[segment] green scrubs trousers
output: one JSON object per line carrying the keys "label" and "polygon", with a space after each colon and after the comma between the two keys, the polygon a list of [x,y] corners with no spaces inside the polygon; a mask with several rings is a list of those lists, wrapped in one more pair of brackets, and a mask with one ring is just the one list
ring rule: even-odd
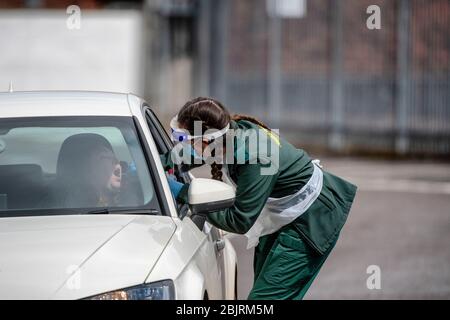
{"label": "green scrubs trousers", "polygon": [[320,254],[301,239],[293,228],[286,226],[276,233],[261,237],[259,245],[255,248],[254,267],[254,282],[253,287],[248,297],[251,300],[282,300],[286,299],[301,300],[308,290],[335,244],[337,240],[332,244],[324,254]]}

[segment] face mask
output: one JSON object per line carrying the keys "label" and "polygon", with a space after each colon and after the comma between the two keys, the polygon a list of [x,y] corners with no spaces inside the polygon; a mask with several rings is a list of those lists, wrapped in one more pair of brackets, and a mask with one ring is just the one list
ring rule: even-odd
{"label": "face mask", "polygon": [[191,154],[195,159],[199,159],[203,161],[204,161],[204,159],[202,155],[198,154],[196,150],[195,149],[191,147]]}
{"label": "face mask", "polygon": [[191,155],[196,159],[201,159],[203,161],[206,159],[203,157],[203,153],[198,153],[195,147],[196,144],[200,144],[201,146],[201,148],[203,151],[202,140],[198,140],[193,142],[194,146],[193,147],[190,143],[189,145],[191,149]]}
{"label": "face mask", "polygon": [[171,159],[173,163],[178,165],[185,164],[202,164],[204,161],[202,155],[197,152],[192,146],[190,142],[186,143],[177,143],[171,151]]}

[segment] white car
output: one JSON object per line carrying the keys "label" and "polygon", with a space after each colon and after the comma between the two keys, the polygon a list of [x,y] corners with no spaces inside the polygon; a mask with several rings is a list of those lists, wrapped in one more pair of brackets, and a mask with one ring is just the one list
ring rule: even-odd
{"label": "white car", "polygon": [[189,205],[177,203],[172,195],[160,155],[166,153],[173,145],[147,102],[131,94],[68,91],[50,92],[0,92],[0,299],[235,299],[237,266],[235,249],[219,230],[205,222],[205,212],[231,206],[234,200],[233,188],[224,183],[209,179],[193,178],[191,174],[175,168],[176,179],[191,183],[189,190]]}

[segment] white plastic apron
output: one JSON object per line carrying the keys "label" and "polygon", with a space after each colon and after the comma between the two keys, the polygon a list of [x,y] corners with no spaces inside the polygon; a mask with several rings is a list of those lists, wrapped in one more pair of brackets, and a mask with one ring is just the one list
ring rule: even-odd
{"label": "white plastic apron", "polygon": [[[280,198],[268,198],[264,207],[254,224],[245,235],[248,238],[247,249],[255,247],[259,242],[259,238],[265,235],[274,233],[284,226],[290,223],[306,212],[311,205],[318,197],[321,191],[323,183],[323,174],[319,160],[313,160],[314,168],[313,174],[305,185],[297,193]],[[227,174],[224,174],[225,182],[234,184]]]}

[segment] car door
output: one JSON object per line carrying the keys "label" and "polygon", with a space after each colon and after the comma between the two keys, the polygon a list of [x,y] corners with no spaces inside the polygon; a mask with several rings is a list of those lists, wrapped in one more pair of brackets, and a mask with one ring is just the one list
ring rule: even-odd
{"label": "car door", "polygon": [[[225,298],[225,268],[224,253],[223,251],[225,243],[221,236],[221,234],[217,228],[207,223],[205,217],[201,215],[192,215],[187,204],[178,203],[174,198],[178,210],[178,214],[181,219],[189,219],[197,226],[198,230],[206,235],[208,240],[208,252],[214,252],[214,261],[212,266],[210,266],[207,276],[215,287],[218,283],[220,285],[217,289],[220,293],[221,297]],[[160,154],[164,154],[170,151],[173,147],[173,143],[164,129],[156,115],[154,113],[148,106],[144,105],[143,107],[147,124],[154,139]],[[188,173],[178,168],[176,173],[178,180],[186,183],[190,182],[191,179]]]}

